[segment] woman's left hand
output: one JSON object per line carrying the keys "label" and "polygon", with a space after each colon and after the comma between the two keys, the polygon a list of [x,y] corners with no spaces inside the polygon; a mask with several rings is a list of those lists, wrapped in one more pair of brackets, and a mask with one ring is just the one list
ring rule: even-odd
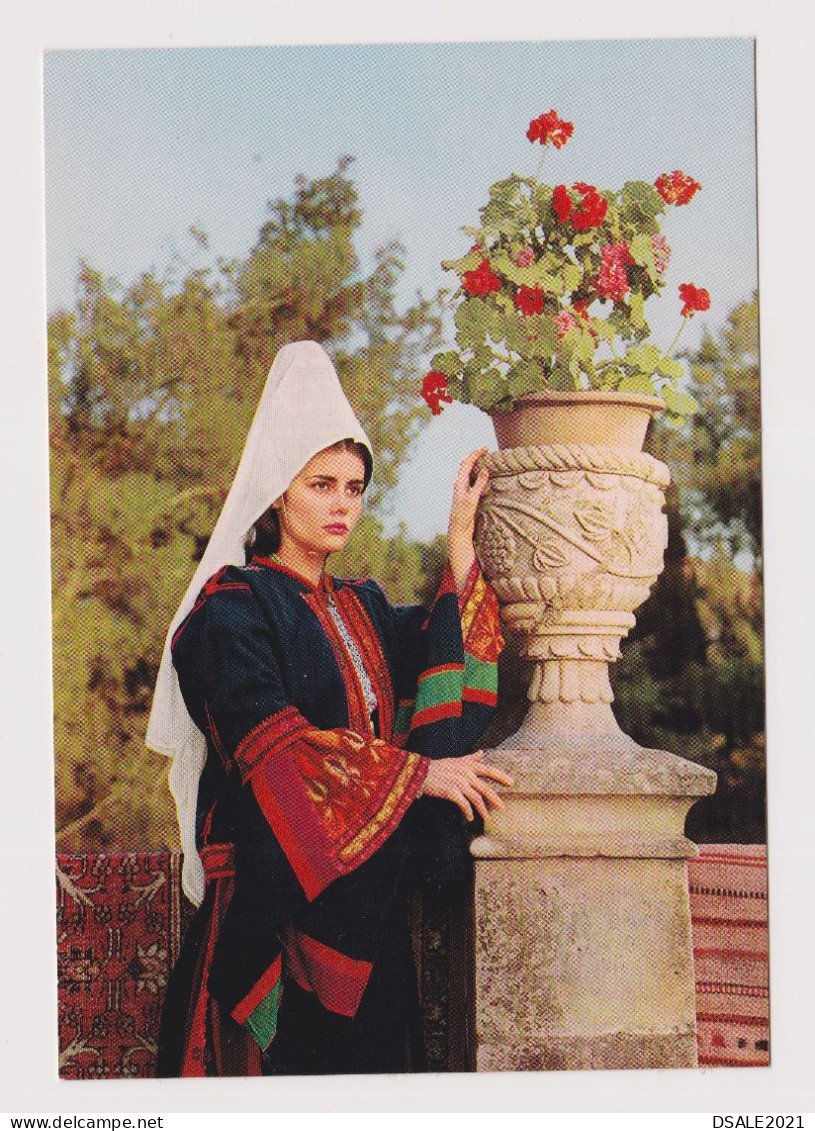
{"label": "woman's left hand", "polygon": [[458,592],[462,591],[476,556],[473,544],[473,538],[476,510],[489,478],[487,468],[482,468],[473,479],[475,465],[482,455],[486,454],[488,448],[481,448],[471,453],[462,460],[455,483],[448,528],[448,556]]}

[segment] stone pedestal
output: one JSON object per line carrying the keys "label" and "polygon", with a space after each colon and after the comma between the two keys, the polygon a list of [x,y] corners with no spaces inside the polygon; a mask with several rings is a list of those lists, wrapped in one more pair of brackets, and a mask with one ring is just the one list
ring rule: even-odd
{"label": "stone pedestal", "polygon": [[615,750],[613,771],[603,750],[587,751],[580,742],[556,756],[510,748],[494,751],[491,760],[513,773],[516,785],[504,795],[506,809],[489,817],[484,834],[472,844],[475,861],[475,934],[476,1068],[483,1071],[596,1068],[689,1067],[696,1065],[694,982],[685,860],[697,850],[682,834],[686,811],[698,796],[711,792],[716,778],[709,771],[664,752],[640,750],[631,740],[627,754]]}
{"label": "stone pedestal", "polygon": [[[477,520],[476,541],[480,561],[500,600],[505,623],[521,637],[523,652],[535,665],[523,726],[490,757],[515,777],[503,811],[491,815],[472,849],[475,859],[476,1067],[482,1070],[692,1066],[696,1064],[694,981],[685,859],[697,850],[683,835],[685,815],[695,799],[713,791],[715,774],[664,751],[642,749],[621,731],[613,715],[609,666],[662,568],[668,528],[663,508],[668,467],[639,451],[649,412],[660,402],[610,394],[553,394],[536,397],[542,440],[532,444],[523,429],[504,438],[512,445],[483,458],[491,477]],[[586,421],[567,418],[563,443],[547,434],[565,408],[590,412]],[[638,413],[636,435],[616,418],[599,427],[596,412]]]}

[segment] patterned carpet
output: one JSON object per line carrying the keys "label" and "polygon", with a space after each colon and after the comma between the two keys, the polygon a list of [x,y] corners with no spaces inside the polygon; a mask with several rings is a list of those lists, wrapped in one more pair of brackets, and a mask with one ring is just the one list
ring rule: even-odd
{"label": "patterned carpet", "polygon": [[[192,910],[180,890],[180,856],[173,853],[57,855],[58,970],[60,1075],[67,1079],[153,1077],[159,1016],[167,979]],[[767,1065],[769,1061],[766,851],[763,846],[706,845],[688,866],[696,975],[699,1063],[703,1065]],[[461,1051],[450,1038],[449,1017],[460,1032],[462,975],[449,918],[428,912],[416,930],[425,1038],[430,1069],[462,1070]]]}

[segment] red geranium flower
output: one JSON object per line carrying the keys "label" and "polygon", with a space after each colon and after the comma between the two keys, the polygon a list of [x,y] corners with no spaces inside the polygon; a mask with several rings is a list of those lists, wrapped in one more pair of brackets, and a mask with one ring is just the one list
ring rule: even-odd
{"label": "red geranium flower", "polygon": [[554,189],[552,200],[553,208],[560,223],[564,223],[568,219],[573,207],[570,195],[566,186],[561,184]]}
{"label": "red geranium flower", "polygon": [[557,339],[561,340],[570,329],[576,327],[578,323],[577,319],[572,311],[568,310],[561,310],[554,318],[557,330]]}
{"label": "red geranium flower", "polygon": [[517,266],[524,268],[531,266],[534,262],[535,258],[534,249],[530,246],[522,248],[517,252],[515,260]]}
{"label": "red geranium flower", "polygon": [[560,119],[554,109],[549,112],[531,121],[526,135],[530,142],[539,141],[541,145],[553,144],[557,148],[562,148],[573,134],[574,124]]}
{"label": "red geranium flower", "polygon": [[468,294],[483,296],[501,289],[501,280],[491,269],[487,260],[483,260],[477,269],[462,274],[462,287]]}
{"label": "red geranium flower", "polygon": [[514,300],[514,305],[525,316],[542,313],[544,305],[544,295],[542,289],[538,287],[530,287],[522,285],[516,294]]}
{"label": "red geranium flower", "polygon": [[659,274],[664,274],[667,269],[671,256],[671,250],[664,236],[658,234],[652,236],[652,245],[656,269]]}
{"label": "red geranium flower", "polygon": [[600,195],[594,186],[579,182],[573,186],[575,190],[581,193],[583,199],[578,210],[572,214],[572,223],[576,231],[583,231],[601,224],[607,215],[608,203],[605,198]]}
{"label": "red geranium flower", "polygon": [[655,180],[655,186],[659,194],[666,203],[680,205],[687,204],[703,186],[691,177],[686,175],[681,170],[676,170],[669,174],[662,174]]}
{"label": "red geranium flower", "polygon": [[698,288],[692,284],[687,283],[679,285],[679,295],[684,304],[680,314],[684,317],[691,317],[696,312],[702,312],[710,309],[711,303],[709,292],[703,288]]}
{"label": "red geranium flower", "polygon": [[606,245],[601,248],[601,267],[594,284],[597,292],[601,297],[615,301],[621,300],[630,289],[627,271],[627,265],[632,262],[629,248],[627,244],[621,243],[612,245]]}
{"label": "red geranium flower", "polygon": [[421,394],[435,416],[442,412],[441,403],[452,403],[452,398],[447,391],[448,387],[448,378],[444,373],[437,371],[431,371],[424,376]]}

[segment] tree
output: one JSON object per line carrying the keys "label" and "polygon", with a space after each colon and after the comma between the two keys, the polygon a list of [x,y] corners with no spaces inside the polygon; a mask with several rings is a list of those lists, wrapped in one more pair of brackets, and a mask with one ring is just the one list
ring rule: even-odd
{"label": "tree", "polygon": [[[369,273],[362,271],[353,247],[361,216],[346,157],[327,178],[297,178],[293,194],[273,200],[254,248],[245,260],[176,266],[162,279],[148,272],[124,288],[84,263],[80,266],[76,310],[56,312],[49,320],[49,381],[52,459],[52,526],[58,842],[62,848],[154,848],[173,842],[175,824],[166,787],[166,761],[144,749],[143,735],[166,628],[204,548],[230,483],[273,354],[286,341],[309,337],[325,343],[333,354],[346,390],[377,450],[377,487],[351,565],[387,578],[394,600],[412,600],[424,580],[421,553],[403,531],[388,545],[381,527],[382,488],[391,484],[426,411],[415,394],[420,361],[435,347],[440,325],[437,304],[418,295],[408,309],[397,309],[395,292],[403,264],[399,245],[381,248]],[[207,251],[205,234],[190,229],[196,259]]]}
{"label": "tree", "polygon": [[[669,541],[664,568],[613,673],[617,713],[624,728],[642,745],[666,748],[712,768],[719,776],[715,795],[696,804],[689,815],[688,834],[698,840],[760,842],[765,839],[763,610],[761,575],[761,518],[758,302],[757,295],[733,309],[718,341],[708,333],[689,357],[691,376],[689,390],[699,403],[699,412],[680,433],[657,423],[650,441],[650,451],[670,465],[674,483],[668,494]],[[732,560],[740,552],[743,569]]]}
{"label": "tree", "polygon": [[732,556],[746,550],[760,575],[762,558],[762,516],[761,503],[758,296],[756,292],[751,299],[738,305],[730,314],[718,340],[706,332],[699,347],[687,355],[691,370],[690,391],[699,404],[699,410],[683,433],[657,429],[655,453],[669,462],[680,487],[687,530],[700,546],[709,548],[721,540]]}

